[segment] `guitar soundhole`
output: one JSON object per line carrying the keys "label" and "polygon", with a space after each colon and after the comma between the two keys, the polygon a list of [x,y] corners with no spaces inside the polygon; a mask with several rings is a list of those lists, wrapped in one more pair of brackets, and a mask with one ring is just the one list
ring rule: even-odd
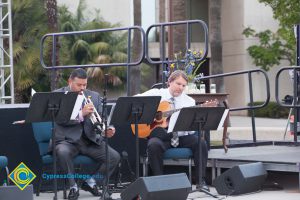
{"label": "guitar soundhole", "polygon": [[160,111],[158,111],[155,116],[155,119],[158,120],[158,121],[162,119],[162,114],[164,114]]}

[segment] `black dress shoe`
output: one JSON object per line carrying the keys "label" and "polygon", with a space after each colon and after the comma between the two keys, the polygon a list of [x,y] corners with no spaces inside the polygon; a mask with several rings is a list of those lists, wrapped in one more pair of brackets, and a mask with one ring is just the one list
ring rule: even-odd
{"label": "black dress shoe", "polygon": [[75,188],[71,188],[68,196],[68,200],[77,200],[79,196],[79,190],[78,189],[76,190]]}
{"label": "black dress shoe", "polygon": [[92,187],[91,188],[87,182],[83,182],[82,187],[81,185],[81,189],[82,189],[89,192],[95,196],[101,196],[101,192],[99,192],[99,191],[96,185],[95,185]]}

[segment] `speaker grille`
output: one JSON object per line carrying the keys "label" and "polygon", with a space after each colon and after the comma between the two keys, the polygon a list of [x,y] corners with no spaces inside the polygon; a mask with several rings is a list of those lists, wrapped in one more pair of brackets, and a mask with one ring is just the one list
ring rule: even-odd
{"label": "speaker grille", "polygon": [[138,195],[144,200],[159,200],[163,199],[182,200],[186,200],[189,193],[191,189],[191,185],[185,173],[180,174],[164,175],[160,176],[142,177],[138,179],[122,192],[121,195],[122,200],[130,200],[135,199]]}
{"label": "speaker grille", "polygon": [[266,170],[264,168],[262,163],[260,162],[256,162],[258,163],[253,163],[235,166],[222,174],[213,181],[213,185],[215,186],[218,193],[222,195],[235,195],[247,193],[256,191],[260,189],[265,181],[267,174]]}

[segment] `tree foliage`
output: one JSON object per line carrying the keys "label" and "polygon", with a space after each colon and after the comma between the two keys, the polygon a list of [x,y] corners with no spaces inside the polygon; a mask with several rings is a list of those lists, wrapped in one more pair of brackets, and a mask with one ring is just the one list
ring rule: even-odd
{"label": "tree foliage", "polygon": [[[60,56],[62,65],[70,65],[93,64],[121,63],[126,61],[127,57],[126,50],[127,52],[127,34],[111,32],[97,32],[86,34],[71,35],[67,37],[62,38],[61,43],[61,53],[64,54]],[[83,14],[85,9],[86,9],[85,0],[80,0],[77,10],[75,14],[69,12],[65,6],[59,7],[59,23],[60,31],[64,32],[101,29],[108,28],[112,28],[119,25],[119,24],[112,25],[101,18],[99,14],[99,10],[95,10],[96,15],[91,21],[87,20]],[[96,90],[99,89],[99,85],[103,84],[104,74],[108,71],[112,75],[109,80],[109,85],[112,86],[120,85],[126,78],[126,69],[123,67],[119,67],[115,66],[104,70],[98,67],[96,68],[88,68],[87,71],[89,78],[89,87]]]}
{"label": "tree foliage", "polygon": [[[48,22],[47,11],[45,5],[46,1],[34,0],[13,0],[12,7],[13,48],[15,99],[15,103],[25,103],[30,101],[30,91],[33,87],[37,92],[50,91],[50,82],[47,69],[46,71],[40,64],[40,39],[47,33],[51,32],[48,26]],[[74,35],[67,38],[60,38],[59,45],[59,53],[60,63],[65,64],[100,63],[110,61],[114,62],[123,61],[127,58],[126,53],[126,37],[122,35],[115,36],[114,34],[97,33],[89,35]],[[65,6],[59,7],[58,26],[60,32],[95,29],[100,29],[112,27],[117,25],[112,25],[102,19],[97,11],[94,19],[90,20],[85,19],[83,13],[85,7],[84,0],[81,0],[76,15],[70,12]],[[93,68],[93,70],[89,70],[89,74],[92,78],[98,87],[97,83],[102,82],[103,72],[100,68]],[[50,64],[50,52],[52,48],[52,41],[45,40],[44,59],[46,64]],[[118,66],[115,70],[119,76],[115,76],[110,80],[112,84],[118,84],[122,79],[121,77],[126,77],[125,68],[117,70]],[[62,70],[62,80],[61,78],[58,86],[65,85],[70,70]]]}
{"label": "tree foliage", "polygon": [[259,44],[251,46],[247,49],[250,55],[253,59],[256,66],[259,66],[263,69],[267,71],[275,65],[279,65],[280,61],[284,60],[288,61],[290,65],[295,64],[296,52],[296,42],[294,34],[294,30],[293,26],[300,23],[300,0],[259,0],[259,2],[271,7],[273,11],[273,17],[279,21],[279,29],[275,32],[267,30],[261,32],[257,32],[253,29],[249,27],[244,30],[243,33],[246,37],[257,37],[259,40]]}
{"label": "tree foliage", "polygon": [[44,34],[48,32],[47,21],[43,2],[36,0],[13,0],[12,7],[12,13],[13,51],[14,71],[15,99],[16,103],[21,103],[28,102],[30,97],[30,88],[34,87],[38,90],[49,90],[49,80],[47,76],[46,71],[40,66],[39,59],[39,40]]}

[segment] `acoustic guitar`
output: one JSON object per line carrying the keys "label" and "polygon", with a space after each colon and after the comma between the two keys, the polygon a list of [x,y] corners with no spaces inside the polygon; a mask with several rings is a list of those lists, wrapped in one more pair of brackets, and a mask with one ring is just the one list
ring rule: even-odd
{"label": "acoustic guitar", "polygon": [[[157,127],[167,128],[168,126],[170,116],[174,113],[181,110],[183,108],[177,109],[170,109],[172,108],[170,102],[166,101],[162,101],[159,105],[153,122],[150,124],[138,124],[138,134],[139,138],[144,138],[148,137],[153,129]],[[211,100],[197,106],[204,107],[213,107],[217,106],[219,102],[216,100]],[[135,124],[131,124],[131,128],[134,135],[135,133]]]}

